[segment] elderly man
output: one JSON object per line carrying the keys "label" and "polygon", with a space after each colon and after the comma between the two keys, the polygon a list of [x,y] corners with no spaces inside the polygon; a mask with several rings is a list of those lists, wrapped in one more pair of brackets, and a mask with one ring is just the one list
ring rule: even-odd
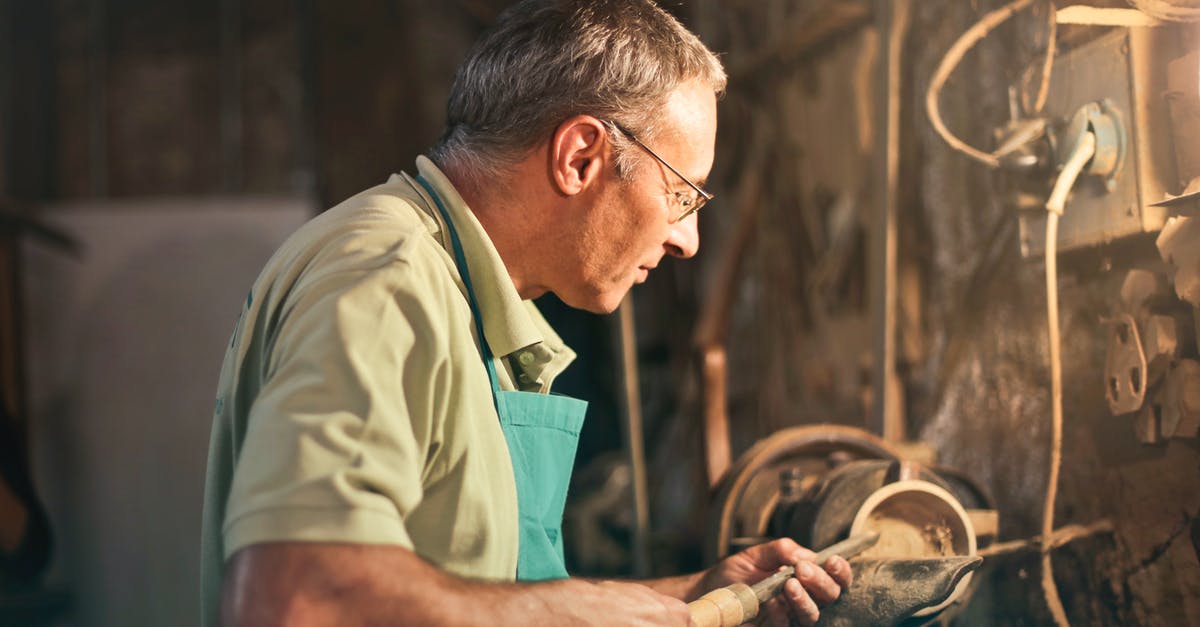
{"label": "elderly man", "polygon": [[[552,382],[574,357],[529,301],[549,290],[573,307],[607,313],[666,256],[691,257],[699,245],[694,213],[711,197],[702,187],[714,159],[717,98],[726,83],[719,61],[692,34],[649,0],[526,0],[505,11],[460,67],[449,102],[447,130],[428,158],[417,158],[416,175],[401,174],[336,206],[298,230],[270,260],[248,296],[222,368],[210,452],[203,539],[205,625],[688,624],[685,600],[732,581],[754,581],[813,554],[786,539],[751,548],[699,574],[640,583],[570,580],[563,565],[560,521],[584,403],[548,393]],[[851,580],[847,561],[834,557],[820,569],[804,563],[768,611],[777,622],[811,621]]]}

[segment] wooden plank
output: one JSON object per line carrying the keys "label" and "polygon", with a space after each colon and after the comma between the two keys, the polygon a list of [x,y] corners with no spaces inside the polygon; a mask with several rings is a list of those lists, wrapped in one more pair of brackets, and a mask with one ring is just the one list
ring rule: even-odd
{"label": "wooden plank", "polygon": [[901,82],[903,73],[902,56],[910,15],[910,0],[880,0],[877,17],[878,28],[883,38],[883,61],[880,65],[880,79],[886,98],[880,112],[877,158],[876,196],[878,200],[871,246],[873,265],[873,324],[875,328],[875,365],[873,409],[868,419],[869,430],[882,436],[886,442],[895,443],[905,439],[903,388],[895,372],[896,346],[897,221],[899,188]]}

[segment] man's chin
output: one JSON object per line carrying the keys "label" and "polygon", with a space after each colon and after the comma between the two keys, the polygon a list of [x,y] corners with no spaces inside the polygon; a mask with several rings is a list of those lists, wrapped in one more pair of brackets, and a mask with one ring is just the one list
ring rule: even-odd
{"label": "man's chin", "polygon": [[629,291],[629,286],[622,289],[616,289],[605,292],[580,295],[570,298],[560,296],[561,300],[570,307],[598,314],[611,314],[617,309]]}
{"label": "man's chin", "polygon": [[599,314],[610,314],[616,311],[624,299],[624,292],[617,297],[609,295],[592,303],[582,308],[592,313]]}

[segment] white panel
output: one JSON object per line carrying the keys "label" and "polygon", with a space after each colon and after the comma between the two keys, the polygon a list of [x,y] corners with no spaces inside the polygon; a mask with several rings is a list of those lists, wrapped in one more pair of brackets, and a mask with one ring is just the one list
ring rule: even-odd
{"label": "white panel", "polygon": [[147,201],[56,207],[44,218],[84,244],[83,259],[73,259],[37,243],[25,245],[25,279],[35,480],[54,524],[56,547],[50,583],[68,589],[75,601],[71,624],[106,627],[196,626],[199,622],[199,544],[204,474],[214,392],[223,352],[244,298],[262,265],[282,240],[312,213],[298,199],[220,199]]}

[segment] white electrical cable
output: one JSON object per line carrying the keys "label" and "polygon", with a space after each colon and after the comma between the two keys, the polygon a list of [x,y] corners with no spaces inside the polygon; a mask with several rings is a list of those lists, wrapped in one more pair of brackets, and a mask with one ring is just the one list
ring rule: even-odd
{"label": "white electrical cable", "polygon": [[1088,130],[1081,138],[1056,180],[1046,205],[1048,211],[1045,241],[1045,269],[1047,296],[1047,314],[1052,400],[1052,438],[1048,480],[1042,519],[1041,582],[1046,602],[1058,627],[1070,627],[1054,580],[1050,552],[1050,545],[1054,524],[1054,511],[1062,452],[1063,411],[1062,406],[1063,393],[1062,388],[1057,272],[1057,249],[1056,244],[1059,220],[1064,210],[1067,198],[1083,169],[1095,154],[1096,136]]}
{"label": "white electrical cable", "polygon": [[[946,126],[941,116],[939,100],[941,90],[966,53],[989,33],[1017,13],[1031,5],[1035,0],[1015,0],[1003,7],[987,14],[961,36],[944,56],[935,71],[926,94],[926,111],[933,128],[950,147],[992,168],[1000,168],[1001,162],[996,156],[971,146],[953,134]],[[1042,78],[1033,113],[1038,114],[1044,105],[1049,86],[1049,79],[1056,48],[1055,8],[1052,0],[1047,3],[1047,9],[1050,13],[1050,27],[1046,58],[1043,64]]]}
{"label": "white electrical cable", "polygon": [[[1052,74],[1055,57],[1057,50],[1057,13],[1055,3],[1051,0],[1047,7],[1048,30],[1047,35],[1046,53],[1043,62],[1040,82],[1036,100],[1030,109],[1027,105],[1027,111],[1034,115],[1039,115],[1043,110],[1049,94],[1049,86]],[[1023,83],[1022,88],[1022,100],[1024,105],[1025,92]]]}
{"label": "white electrical cable", "polygon": [[1082,137],[1063,167],[1055,183],[1045,206],[1048,211],[1061,216],[1064,210],[1067,198],[1079,175],[1095,153],[1096,139],[1094,133],[1087,131]]}

